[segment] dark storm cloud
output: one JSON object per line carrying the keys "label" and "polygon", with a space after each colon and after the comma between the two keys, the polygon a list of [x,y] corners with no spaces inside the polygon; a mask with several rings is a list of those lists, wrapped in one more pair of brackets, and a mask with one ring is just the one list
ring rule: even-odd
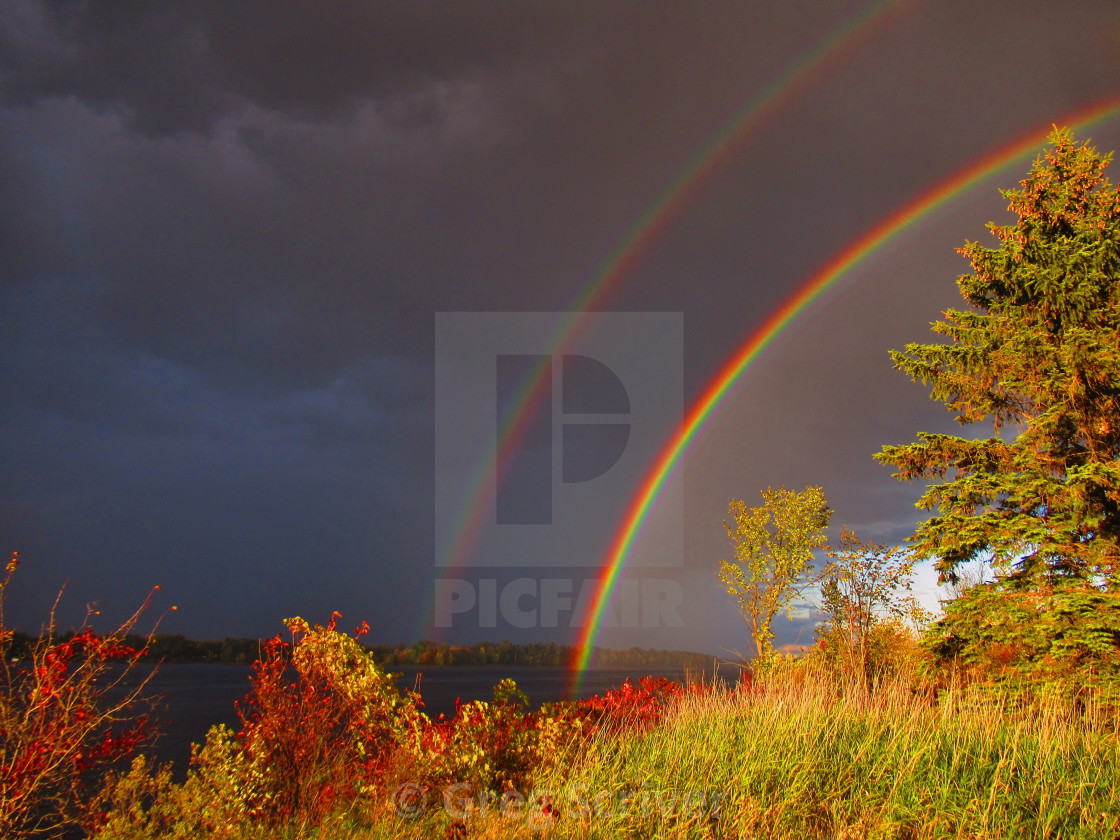
{"label": "dark storm cloud", "polygon": [[142,130],[158,133],[208,129],[214,120],[247,102],[313,121],[328,120],[364,101],[377,101],[387,116],[405,123],[438,117],[438,86],[482,75],[509,74],[525,64],[552,63],[555,49],[578,25],[576,15],[538,4],[335,3],[323,8],[298,2],[250,2],[233,9],[221,1],[171,5],[144,3],[18,2],[9,4],[3,68],[7,101],[20,104],[45,96],[74,96],[100,107],[123,108]]}
{"label": "dark storm cloud", "polygon": [[[866,9],[859,3],[545,3],[47,2],[0,0],[0,458],[0,535],[45,571],[37,584],[40,603],[66,575],[74,590],[131,606],[147,583],[162,582],[188,632],[271,632],[284,614],[368,616],[382,637],[414,624],[431,593],[433,537],[433,313],[441,311],[550,311],[567,309],[675,176],[741,109],[838,26]],[[898,14],[784,101],[641,253],[604,308],[684,312],[686,401],[791,290],[852,239],[909,199],[1021,132],[1120,89],[1120,21],[1111,1],[1072,3],[898,3]],[[779,343],[688,457],[686,516],[690,629],[675,646],[722,647],[711,628],[738,621],[708,573],[727,547],[719,522],[731,497],[755,501],[762,486],[823,483],[842,520],[881,540],[904,537],[918,489],[893,484],[869,454],[942,421],[921,390],[891,370],[886,349],[925,337],[926,324],[955,299],[956,247],[1002,208],[996,199],[901,245],[883,269],[832,300],[825,316]]]}
{"label": "dark storm cloud", "polygon": [[[16,171],[6,185],[4,207],[28,207],[41,224],[13,223],[5,249],[17,267],[69,266],[106,282],[103,313],[147,350],[237,381],[266,375],[300,384],[321,381],[365,353],[416,353],[430,345],[430,334],[414,329],[436,309],[525,309],[566,307],[630,216],[658,194],[659,184],[735,106],[834,23],[823,15],[723,5],[696,14],[669,3],[637,15],[627,7],[601,4],[333,4],[327,9],[285,3],[262,6],[14,3],[8,16],[4,70],[10,110],[4,157]],[[957,45],[953,19],[911,18],[858,59],[891,63],[892,73],[822,80],[806,129],[764,142],[755,159],[803,160],[794,185],[782,167],[752,167],[747,187],[732,177],[722,216],[705,224],[694,247],[663,255],[666,275],[700,272],[734,288],[746,268],[786,259],[790,245],[804,249],[795,219],[812,217],[822,229],[850,218],[834,197],[893,192],[903,200],[908,171],[960,162],[939,114],[962,94],[946,71],[963,62],[969,79],[993,61],[998,71],[978,95],[1008,88],[1015,29],[987,44],[982,56]],[[1022,87],[1043,100],[1068,76],[1048,51],[1028,69],[1046,82]],[[1007,28],[997,15],[971,15],[978,39]],[[893,118],[900,96],[921,99],[924,111],[901,123]],[[902,61],[922,35],[929,38],[930,61]],[[977,110],[975,119],[1004,120],[1007,101]],[[649,308],[682,306],[675,283]],[[745,236],[738,220],[765,214]]]}
{"label": "dark storm cloud", "polygon": [[[119,325],[118,338],[234,381],[270,376],[301,383],[321,380],[367,352],[417,352],[431,344],[428,332],[415,329],[435,308],[558,309],[568,304],[627,213],[656,193],[643,172],[678,165],[697,132],[694,111],[717,104],[742,82],[730,76],[698,84],[698,77],[736,58],[761,70],[772,44],[755,12],[696,18],[671,5],[638,19],[621,7],[526,5],[503,7],[342,4],[321,11],[299,4],[233,11],[216,4],[161,9],[148,4],[13,4],[6,20],[4,88],[9,105],[3,157],[13,170],[2,203],[39,222],[8,225],[5,247],[17,276],[46,269],[95,275],[104,285],[101,314]],[[745,46],[719,34],[722,26],[749,39]]]}
{"label": "dark storm cloud", "polygon": [[240,3],[235,9],[220,1],[179,4],[12,1],[6,5],[0,56],[4,98],[10,104],[25,104],[41,98],[74,96],[98,108],[122,109],[144,132],[206,131],[216,119],[248,103],[307,121],[329,121],[365,102],[374,102],[383,118],[406,124],[439,119],[442,99],[457,87],[500,81],[509,96],[520,95],[522,107],[563,108],[567,81],[597,69],[631,70],[614,76],[611,91],[598,86],[600,103],[618,96],[641,100],[653,97],[672,108],[706,98],[717,102],[745,71],[768,72],[767,59],[824,31],[836,10],[823,11],[811,3],[779,10],[759,4],[711,4],[700,13],[674,2],[632,5],[591,2],[547,3],[338,2],[322,7],[287,0]]}
{"label": "dark storm cloud", "polygon": [[461,274],[493,276],[495,272],[466,264],[454,251],[475,248],[461,222],[466,206],[490,202],[478,156],[502,136],[517,107],[535,108],[551,95],[549,74],[563,76],[568,59],[557,58],[568,18],[544,7],[475,20],[471,38],[461,37],[468,6],[339,4],[326,13],[300,3],[230,11],[220,4],[163,9],[147,4],[16,4],[6,16],[3,84],[11,119],[4,157],[17,176],[6,181],[4,206],[27,208],[44,224],[6,226],[11,264],[33,272],[74,254],[85,271],[99,273],[112,288],[105,311],[151,351],[232,374],[322,377],[364,353],[430,345],[411,325],[430,316],[433,274],[454,289]]}
{"label": "dark storm cloud", "polygon": [[[301,594],[314,592],[323,563],[355,580],[369,579],[379,555],[414,556],[425,551],[431,460],[421,432],[432,412],[424,372],[414,362],[381,358],[350,366],[324,387],[279,390],[266,384],[232,390],[210,382],[196,370],[104,340],[96,321],[84,316],[89,303],[59,282],[6,288],[0,309],[6,362],[0,384],[10,398],[0,412],[5,456],[3,503],[6,536],[20,545],[35,585],[21,592],[18,605],[43,608],[66,577],[79,596],[65,614],[70,620],[83,597],[96,597],[110,614],[121,614],[139,601],[137,590],[159,582],[183,608],[177,619],[192,632],[206,634],[215,617],[249,635],[274,624],[278,595],[297,613]],[[409,619],[410,613],[383,609],[372,623],[386,633]],[[349,614],[371,614],[367,596],[342,596]]]}
{"label": "dark storm cloud", "polygon": [[[355,222],[341,230],[332,221],[359,210],[336,192],[325,214],[326,196],[300,192],[255,158],[235,137],[221,136],[157,141],[128,134],[115,117],[94,114],[73,102],[52,102],[21,116],[34,135],[9,137],[9,150],[36,176],[29,194],[8,194],[11,203],[33,209],[53,235],[12,242],[16,264],[95,276],[101,282],[103,314],[122,325],[146,348],[214,369],[220,356],[234,372],[247,365],[266,372],[286,350],[291,376],[339,363],[339,357],[320,359],[323,348],[300,340],[323,316],[324,301],[341,290],[348,303],[362,303],[352,317],[377,346],[392,324],[395,310],[407,310],[410,293],[392,267],[391,229],[376,224],[390,207],[364,214],[362,230]],[[377,180],[384,199],[404,189],[387,176]],[[59,173],[81,173],[54,190]],[[321,179],[318,189],[329,190],[331,180]],[[350,295],[338,286],[351,283]]]}

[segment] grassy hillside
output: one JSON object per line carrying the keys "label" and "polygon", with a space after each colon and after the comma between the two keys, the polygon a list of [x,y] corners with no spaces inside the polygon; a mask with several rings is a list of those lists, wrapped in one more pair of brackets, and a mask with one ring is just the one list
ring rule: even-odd
{"label": "grassy hillside", "polygon": [[660,725],[621,737],[602,732],[570,762],[536,780],[535,790],[548,792],[559,819],[543,819],[540,806],[473,813],[467,820],[454,820],[439,810],[418,821],[391,820],[353,837],[532,837],[597,838],[1057,838],[1113,838],[1120,834],[1120,761],[1114,716],[1094,707],[1075,711],[1052,704],[1017,708],[1008,700],[974,691],[952,690],[934,701],[895,683],[871,692],[842,690],[824,680],[786,677],[748,691],[720,690],[686,695]]}

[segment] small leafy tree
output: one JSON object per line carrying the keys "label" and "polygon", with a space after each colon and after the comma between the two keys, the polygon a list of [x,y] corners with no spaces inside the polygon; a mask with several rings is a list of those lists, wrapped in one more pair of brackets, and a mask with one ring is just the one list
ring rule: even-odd
{"label": "small leafy tree", "polygon": [[774,617],[816,579],[812,572],[815,552],[827,545],[826,529],[832,512],[820,487],[808,487],[802,492],[787,491],[784,487],[777,490],[770,488],[762,492],[765,503],[762,507],[749,507],[742,501],[732,501],[729,506],[731,521],[724,524],[734,549],[734,560],[722,560],[717,573],[729,593],[737,600],[740,611],[751,630],[758,658],[764,662],[772,656],[774,635],[771,626]]}
{"label": "small leafy tree", "polygon": [[926,620],[926,613],[912,596],[912,576],[916,561],[912,553],[900,547],[862,541],[853,531],[843,529],[839,549],[827,552],[831,561],[822,574],[821,596],[823,610],[829,618],[827,628],[820,634],[822,647],[848,675],[863,679],[874,679],[892,652],[881,649],[907,633],[906,623],[920,626]]}
{"label": "small leafy tree", "polygon": [[933,479],[918,505],[939,513],[921,524],[912,540],[917,556],[935,558],[943,580],[952,580],[961,564],[991,552],[994,567],[1014,567],[1014,580],[1023,587],[1038,586],[1045,577],[1120,584],[1120,194],[1102,174],[1110,160],[1087,145],[1077,146],[1069,131],[1055,129],[1044,157],[1038,159],[1019,190],[1002,191],[1019,221],[1009,225],[988,225],[1000,244],[992,249],[970,241],[959,251],[971,261],[973,273],[962,276],[957,283],[969,309],[947,311],[931,328],[948,342],[906,345],[905,352],[892,352],[895,366],[931,388],[931,398],[946,404],[962,425],[989,421],[995,434],[983,440],[920,432],[918,443],[884,447],[875,458],[894,467],[900,480]]}

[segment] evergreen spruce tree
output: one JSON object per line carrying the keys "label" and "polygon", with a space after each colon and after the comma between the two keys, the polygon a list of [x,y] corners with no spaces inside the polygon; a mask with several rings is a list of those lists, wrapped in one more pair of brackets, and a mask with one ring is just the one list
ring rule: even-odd
{"label": "evergreen spruce tree", "polygon": [[973,558],[990,556],[995,566],[1008,569],[1007,584],[1018,590],[1048,588],[1067,583],[1110,591],[1120,591],[1120,214],[1120,194],[1103,175],[1110,160],[1086,144],[1077,146],[1069,130],[1054,130],[1049,147],[1017,190],[1001,191],[1019,220],[1013,225],[988,225],[1000,244],[992,249],[970,241],[959,251],[971,261],[973,271],[957,281],[968,308],[948,311],[931,328],[947,342],[907,345],[904,352],[892,351],[895,366],[931,388],[931,398],[944,403],[962,424],[992,423],[992,435],[983,439],[923,433],[910,445],[885,447],[875,458],[894,467],[901,480],[932,479],[918,505],[937,514],[920,525],[911,540],[919,557],[935,558],[942,581],[955,579],[959,565]]}

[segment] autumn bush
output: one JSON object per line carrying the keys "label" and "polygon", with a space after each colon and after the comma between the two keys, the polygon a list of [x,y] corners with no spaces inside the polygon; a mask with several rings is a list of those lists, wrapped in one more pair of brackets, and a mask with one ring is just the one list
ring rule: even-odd
{"label": "autumn bush", "polygon": [[134,614],[112,632],[99,636],[87,622],[96,613],[90,609],[86,622],[77,631],[60,636],[55,625],[55,609],[42,635],[31,642],[25,658],[9,661],[9,652],[16,633],[5,624],[3,607],[19,556],[13,553],[0,586],[0,728],[0,837],[7,839],[59,836],[80,826],[90,829],[100,818],[89,802],[97,779],[104,769],[135,751],[152,733],[145,690],[153,672],[137,677],[134,666],[146,651],[123,643],[151,602],[151,594]]}
{"label": "autumn bush", "polygon": [[146,761],[136,761],[127,773],[109,775],[98,800],[109,814],[100,837],[230,836],[249,824],[272,828],[293,823],[312,825],[369,797],[377,790],[389,757],[398,745],[415,742],[422,718],[415,695],[399,692],[394,677],[378,667],[358,641],[367,629],[363,624],[351,636],[336,630],[337,613],[326,626],[311,626],[301,618],[288,619],[291,642],[278,636],[266,642],[253,668],[251,692],[237,706],[242,725],[236,734],[223,725],[211,728],[204,745],[194,747],[188,776],[182,785],[171,784],[168,769],[153,767]]}
{"label": "autumn bush", "polygon": [[916,690],[927,684],[931,658],[921,644],[921,638],[902,621],[893,619],[875,623],[862,638],[858,657],[854,656],[849,638],[844,631],[833,626],[824,626],[818,630],[816,644],[805,655],[806,667],[818,667],[824,676],[849,689],[866,691],[881,683],[907,682]]}
{"label": "autumn bush", "polygon": [[564,765],[596,732],[615,737],[652,728],[676,701],[682,687],[667,680],[648,678],[586,701],[553,703],[534,710],[513,680],[503,680],[495,687],[493,700],[462,703],[450,719],[425,716],[417,695],[398,690],[394,676],[380,668],[359,641],[365,626],[348,635],[336,629],[337,613],[326,626],[311,626],[299,618],[288,620],[291,641],[274,638],[266,644],[253,668],[251,691],[238,707],[242,725],[236,734],[223,725],[210,729],[205,744],[195,747],[185,782],[173,784],[169,770],[141,757],[127,770],[109,774],[95,805],[106,815],[98,835],[100,839],[245,836],[246,832],[309,827],[348,819],[365,820],[387,811],[393,792],[406,786],[420,802],[420,810],[439,813],[445,791],[452,787],[472,803],[531,788],[535,779]]}
{"label": "autumn bush", "polygon": [[420,786],[434,804],[438,804],[440,790],[452,784],[466,784],[471,791],[502,791],[523,786],[534,769],[555,760],[567,736],[577,735],[583,722],[575,717],[531,712],[528,707],[528,699],[512,680],[504,679],[495,687],[493,702],[473,701],[457,705],[455,716],[450,719],[426,720],[411,742],[402,746],[395,755],[396,782],[411,782]]}

